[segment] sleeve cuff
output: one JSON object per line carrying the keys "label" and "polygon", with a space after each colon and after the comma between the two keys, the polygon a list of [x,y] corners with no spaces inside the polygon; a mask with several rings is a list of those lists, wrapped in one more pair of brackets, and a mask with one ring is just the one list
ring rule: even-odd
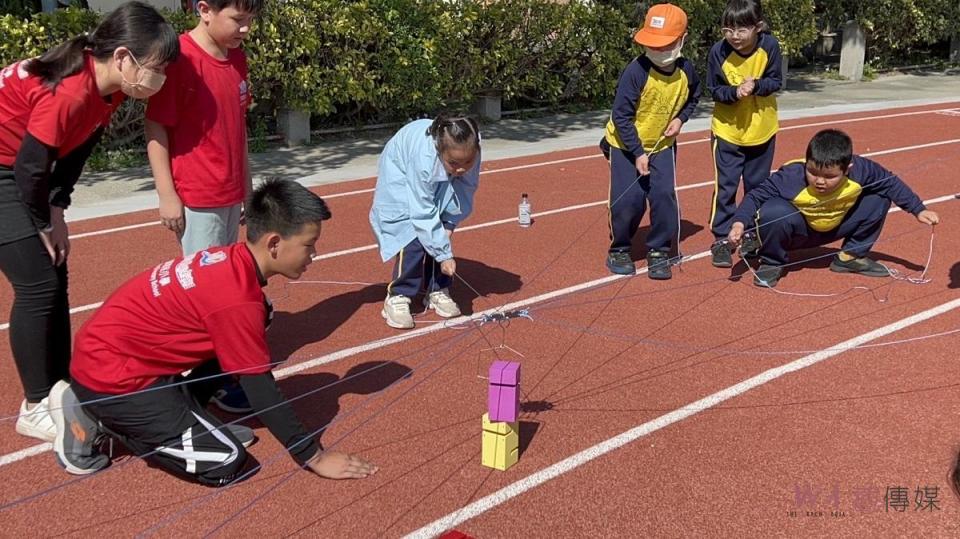
{"label": "sleeve cuff", "polygon": [[312,438],[309,442],[303,443],[290,450],[291,457],[301,466],[305,466],[308,461],[316,456],[321,450],[319,446]]}

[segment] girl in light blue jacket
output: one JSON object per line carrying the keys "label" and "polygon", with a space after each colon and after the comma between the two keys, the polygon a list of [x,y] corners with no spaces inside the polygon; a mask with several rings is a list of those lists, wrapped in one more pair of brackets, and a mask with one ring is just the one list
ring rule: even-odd
{"label": "girl in light blue jacket", "polygon": [[433,120],[426,119],[414,121],[406,125],[391,138],[380,157],[374,200],[369,216],[383,262],[395,257],[395,266],[381,313],[390,327],[405,329],[414,328],[414,322],[410,310],[411,299],[421,291],[426,291],[425,306],[444,318],[460,316],[460,309],[448,293],[456,267],[450,237],[455,227],[472,212],[474,194],[478,186],[481,156],[479,126],[473,118],[442,115]]}

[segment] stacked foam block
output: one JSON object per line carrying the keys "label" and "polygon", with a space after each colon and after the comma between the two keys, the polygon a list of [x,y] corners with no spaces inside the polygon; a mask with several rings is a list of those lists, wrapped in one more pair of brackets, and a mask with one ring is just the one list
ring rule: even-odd
{"label": "stacked foam block", "polygon": [[519,431],[518,427],[520,366],[518,362],[496,361],[489,368],[488,411],[482,418],[482,465],[504,471],[517,462],[519,455]]}

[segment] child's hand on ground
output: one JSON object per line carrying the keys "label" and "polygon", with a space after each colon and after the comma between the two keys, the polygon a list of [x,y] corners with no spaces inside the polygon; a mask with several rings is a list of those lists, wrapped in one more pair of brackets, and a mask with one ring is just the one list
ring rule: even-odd
{"label": "child's hand on ground", "polygon": [[446,237],[449,239],[452,235],[454,230],[449,228],[445,228]]}
{"label": "child's hand on ground", "polygon": [[161,195],[159,211],[162,225],[180,236],[183,232],[185,223],[184,216],[184,207],[179,197],[175,193],[165,196]]}
{"label": "child's hand on ground", "polygon": [[683,123],[679,118],[675,118],[669,123],[667,127],[663,133],[664,137],[674,137],[678,135],[682,129]]}
{"label": "child's hand on ground", "polygon": [[449,276],[453,276],[456,272],[456,265],[455,260],[452,258],[442,261],[440,265],[441,272],[445,275]]}
{"label": "child's hand on ground", "polygon": [[739,222],[735,222],[732,226],[727,238],[727,239],[733,248],[738,247],[742,239],[744,231],[744,224]]}
{"label": "child's hand on ground", "polygon": [[376,473],[379,468],[366,461],[355,456],[333,451],[322,451],[305,463],[309,469],[322,477],[330,479],[358,479],[365,478]]}
{"label": "child's hand on ground", "polygon": [[924,210],[918,213],[916,217],[918,221],[924,224],[931,225],[935,225],[939,224],[940,220],[938,214],[930,210]]}
{"label": "child's hand on ground", "polygon": [[637,158],[635,164],[637,172],[641,176],[645,176],[649,175],[649,156],[645,154]]}

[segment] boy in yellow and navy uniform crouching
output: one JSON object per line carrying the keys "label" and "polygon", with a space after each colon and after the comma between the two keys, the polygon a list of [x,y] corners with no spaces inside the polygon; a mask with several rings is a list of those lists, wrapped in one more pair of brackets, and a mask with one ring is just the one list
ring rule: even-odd
{"label": "boy in yellow and navy uniform crouching", "polygon": [[651,213],[651,230],[646,239],[648,276],[653,279],[670,279],[671,273],[669,253],[672,241],[679,233],[679,209],[675,191],[676,137],[694,110],[699,100],[699,80],[691,63],[680,57],[687,26],[687,16],[683,10],[671,4],[657,4],[648,10],[643,28],[634,36],[636,42],[645,47],[645,54],[634,59],[621,74],[613,107],[601,147],[609,157],[611,169],[609,204],[611,239],[606,265],[612,273],[630,275],[636,272],[630,253],[632,241],[649,201]]}
{"label": "boy in yellow and navy uniform crouching", "polygon": [[737,210],[727,239],[732,247],[739,245],[747,225],[759,236],[761,264],[753,282],[758,286],[774,287],[782,276],[783,267],[788,261],[788,251],[823,245],[842,239],[841,250],[830,263],[831,271],[881,277],[890,275],[888,268],[866,256],[879,237],[887,214],[892,202],[924,224],[934,225],[940,222],[938,215],[925,207],[922,201],[901,179],[873,161],[852,154],[852,142],[849,136],[841,131],[829,129],[818,132],[811,140],[806,151],[806,159],[788,163],[747,195]]}
{"label": "boy in yellow and navy uniform crouching", "polygon": [[708,57],[708,88],[715,102],[712,120],[712,147],[715,169],[715,186],[709,224],[717,241],[712,247],[712,264],[717,267],[732,267],[732,258],[728,243],[721,241],[728,235],[736,205],[736,197],[742,175],[744,196],[768,177],[773,163],[778,120],[778,112],[775,94],[782,86],[782,58],[778,41],[767,30],[759,0],[730,0],[721,18],[723,39],[713,46]]}

